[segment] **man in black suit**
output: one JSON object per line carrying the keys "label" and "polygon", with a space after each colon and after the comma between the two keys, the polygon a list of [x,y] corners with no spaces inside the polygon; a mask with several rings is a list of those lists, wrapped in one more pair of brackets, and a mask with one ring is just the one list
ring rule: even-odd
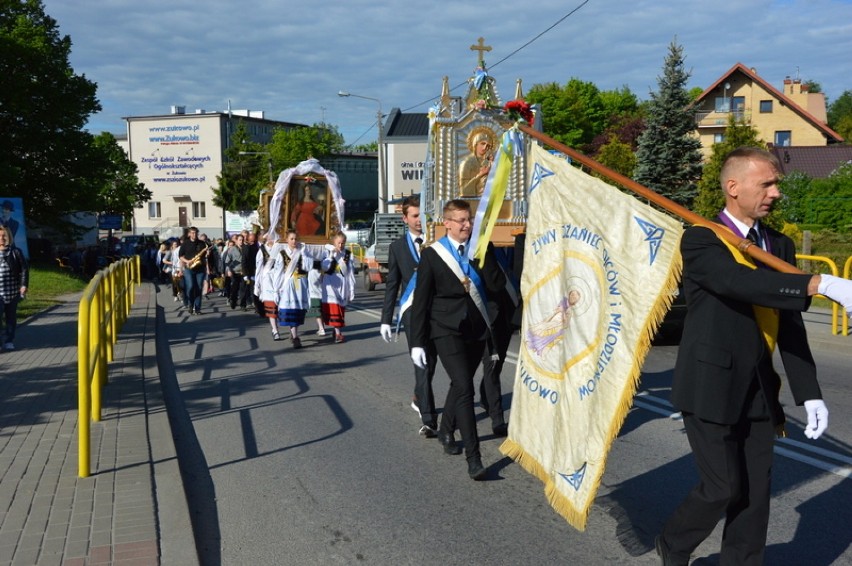
{"label": "man in black suit", "polygon": [[423,368],[427,367],[427,347],[432,343],[450,379],[450,387],[446,398],[438,435],[447,452],[453,454],[451,436],[455,425],[460,429],[468,466],[469,476],[475,480],[483,480],[487,471],[482,464],[473,405],[474,391],[473,378],[479,364],[490,330],[490,319],[486,306],[489,293],[496,293],[505,286],[505,276],[494,260],[493,249],[489,249],[480,265],[478,261],[469,259],[468,241],[472,227],[470,206],[465,200],[451,200],[443,208],[443,222],[448,234],[423,251],[418,269],[412,312],[411,357],[416,366]]}
{"label": "man in black suit", "polygon": [[[805,406],[808,422],[804,434],[816,440],[827,427],[828,411],[823,401],[800,312],[809,308],[811,294],[822,293],[852,310],[852,282],[837,277],[780,273],[738,261],[731,250],[708,228],[695,226],[685,230],[681,243],[687,312],[672,385],[672,403],[682,412],[684,425],[699,473],[699,482],[668,520],[654,543],[663,565],[687,565],[692,551],[714,530],[720,516],[725,515],[720,564],[762,564],[769,514],[771,468],[775,435],[782,434],[785,416],[778,397],[781,381],[772,364],[772,350],[777,344],[795,404]],[[717,220],[744,238],[754,230],[756,245],[794,265],[795,247],[791,239],[761,223],[781,196],[778,187],[780,166],[773,154],[756,148],[739,148],[727,156],[719,176],[727,205]]]}
{"label": "man in black suit", "polygon": [[[388,269],[381,320],[380,334],[387,343],[393,340],[392,324],[394,311],[401,292],[400,317],[411,349],[411,320],[410,299],[413,295],[415,275],[418,266],[423,238],[419,196],[410,196],[404,200],[402,207],[403,219],[409,231],[389,246]],[[437,431],[437,416],[432,385],[437,359],[433,345],[428,344],[426,349],[427,361],[425,369],[414,365],[415,375],[415,384],[413,398],[411,405],[421,417],[419,434],[427,438],[435,438]]]}

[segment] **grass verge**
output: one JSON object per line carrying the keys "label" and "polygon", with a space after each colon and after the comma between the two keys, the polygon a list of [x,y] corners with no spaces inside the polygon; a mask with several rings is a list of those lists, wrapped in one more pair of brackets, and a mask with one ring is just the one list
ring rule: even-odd
{"label": "grass verge", "polygon": [[57,298],[64,295],[80,292],[84,290],[89,282],[78,276],[74,276],[69,272],[56,267],[40,265],[30,265],[28,291],[26,299],[18,303],[17,314],[19,320],[23,320],[60,302]]}

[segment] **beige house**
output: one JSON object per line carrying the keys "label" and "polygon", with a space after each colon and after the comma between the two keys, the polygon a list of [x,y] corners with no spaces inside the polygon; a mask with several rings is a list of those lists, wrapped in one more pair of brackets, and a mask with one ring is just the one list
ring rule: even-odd
{"label": "beige house", "polygon": [[823,146],[842,142],[844,138],[827,126],[826,102],[824,94],[808,92],[808,85],[802,83],[800,79],[785,78],[782,92],[757,75],[755,68],[749,68],[741,63],[737,63],[701,94],[693,104],[696,115],[697,131],[705,158],[710,156],[713,144],[722,141],[729,117],[733,113],[736,118],[750,123],[757,131],[760,139],[774,147],[799,146]]}
{"label": "beige house", "polygon": [[213,204],[213,189],[218,186],[217,177],[222,173],[224,162],[224,150],[231,144],[231,136],[240,122],[244,123],[250,141],[265,144],[270,142],[277,128],[289,129],[307,126],[300,124],[266,119],[264,111],[230,110],[224,112],[199,110],[188,114],[183,106],[173,106],[170,114],[162,115],[126,117],[127,135],[121,145],[138,168],[138,178],[152,193],[151,199],[142,207],[135,210],[132,225],[134,234],[154,234],[163,239],[174,236],[180,236],[187,227],[194,226],[212,238],[222,237],[226,231],[224,211]]}

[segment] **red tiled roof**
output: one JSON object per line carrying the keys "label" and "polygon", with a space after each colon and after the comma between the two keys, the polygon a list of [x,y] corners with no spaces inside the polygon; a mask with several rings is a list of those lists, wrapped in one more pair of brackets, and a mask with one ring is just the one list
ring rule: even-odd
{"label": "red tiled roof", "polygon": [[801,171],[812,178],[823,178],[827,177],[838,168],[844,164],[852,162],[852,145],[831,145],[829,146],[801,146],[773,147],[769,150],[778,157],[784,175],[797,171]]}

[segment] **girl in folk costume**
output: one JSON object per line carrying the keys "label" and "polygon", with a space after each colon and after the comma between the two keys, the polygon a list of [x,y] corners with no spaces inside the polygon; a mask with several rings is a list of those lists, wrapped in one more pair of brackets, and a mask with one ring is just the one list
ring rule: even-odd
{"label": "girl in folk costume", "polygon": [[309,293],[307,275],[313,263],[313,259],[308,254],[304,246],[299,243],[298,236],[295,230],[288,230],[286,237],[286,244],[277,255],[273,267],[273,284],[278,293],[278,315],[280,324],[289,327],[294,349],[298,349],[302,347],[298,334],[298,327],[304,323],[305,317],[309,304]]}
{"label": "girl in folk costume", "polygon": [[322,314],[323,322],[334,329],[336,344],[345,341],[341,330],[345,325],[345,306],[354,299],[355,278],[351,262],[351,251],[345,249],[346,235],[342,232],[337,232],[332,241],[332,247],[321,263],[322,276]]}
{"label": "girl in folk costume", "polygon": [[284,245],[277,242],[274,236],[267,236],[263,246],[259,250],[256,257],[256,266],[255,283],[253,291],[263,307],[263,316],[268,319],[270,324],[273,340],[280,340],[278,321],[278,290],[273,281],[275,259],[280,255]]}
{"label": "girl in folk costume", "polygon": [[326,332],[323,324],[321,307],[322,299],[322,274],[320,270],[321,266],[320,261],[315,260],[313,266],[308,275],[309,286],[310,306],[306,316],[315,318],[317,323],[317,335],[321,336],[325,336]]}

